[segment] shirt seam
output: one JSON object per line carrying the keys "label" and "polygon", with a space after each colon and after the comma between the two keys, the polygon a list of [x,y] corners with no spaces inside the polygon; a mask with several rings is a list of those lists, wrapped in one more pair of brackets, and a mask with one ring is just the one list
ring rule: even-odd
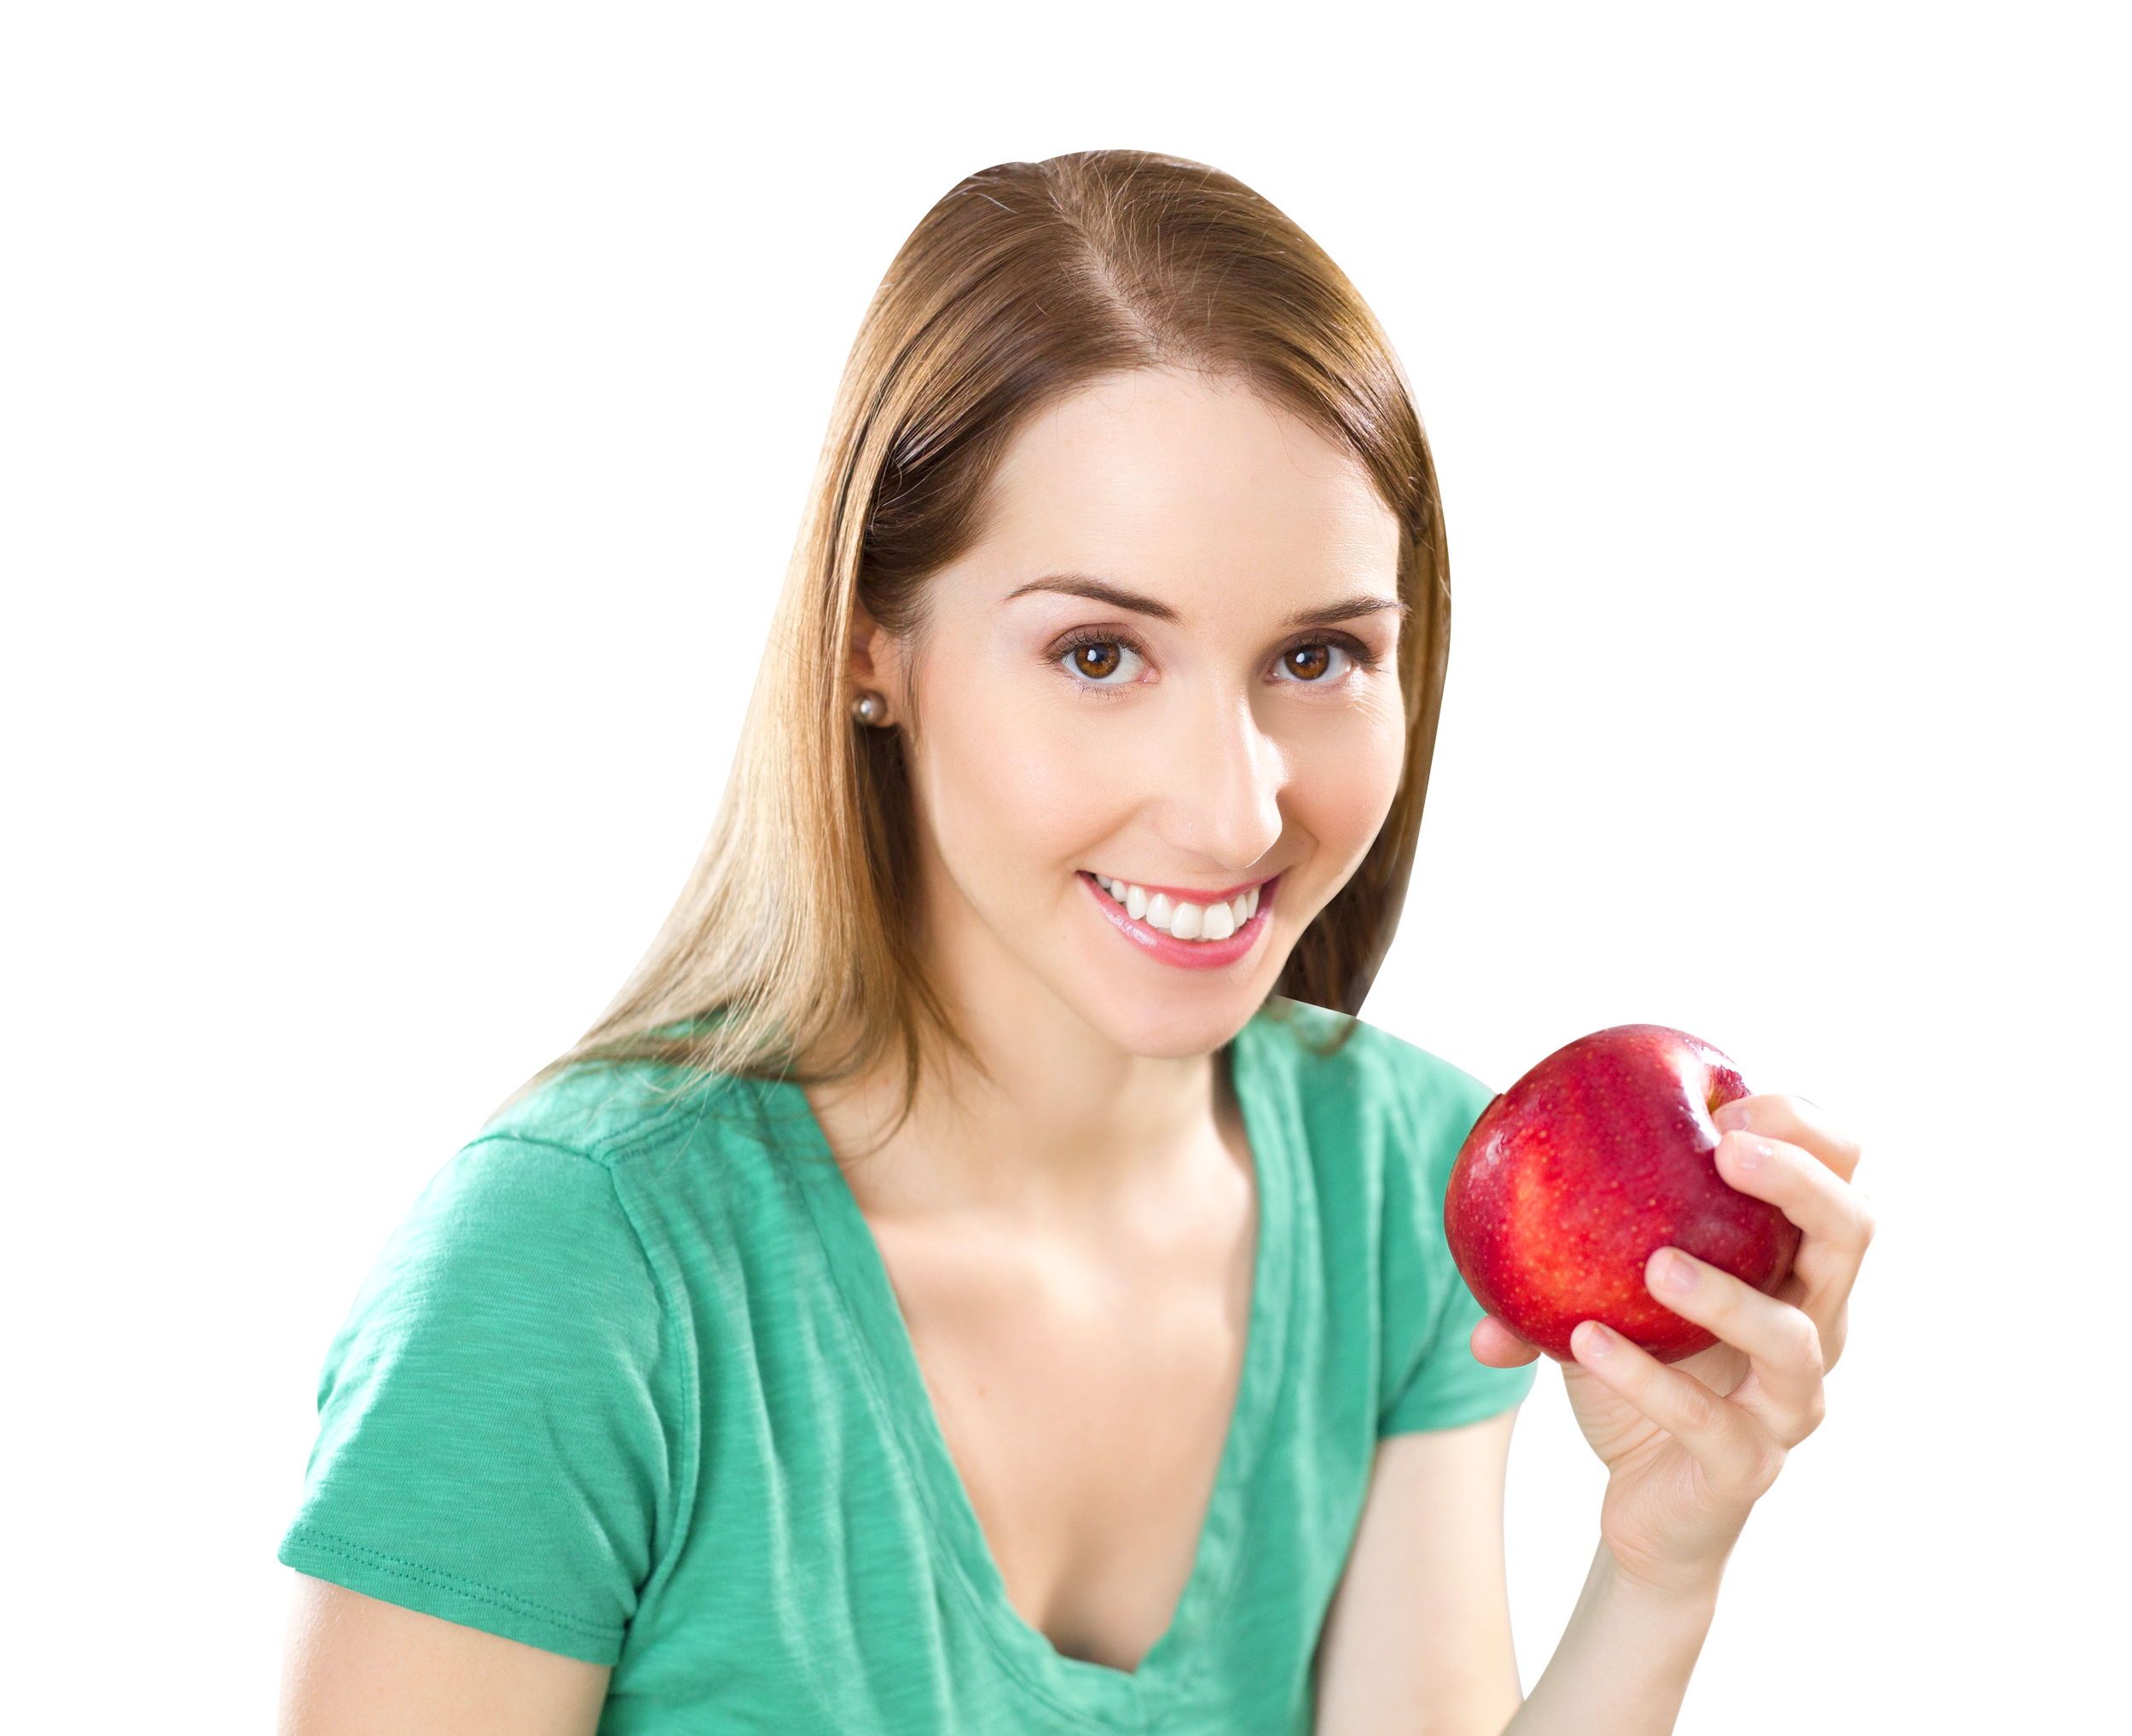
{"label": "shirt seam", "polygon": [[[712,1102],[730,1092],[735,1079],[720,1075],[657,1109],[645,1122],[606,1137],[583,1142],[564,1141],[508,1127],[495,1127],[483,1131],[466,1143],[466,1150],[484,1143],[503,1141],[555,1151],[610,1170],[656,1144],[669,1146],[686,1143],[709,1114]],[[698,1100],[696,1115],[685,1129],[677,1125],[690,1097]]]}
{"label": "shirt seam", "polygon": [[[700,1480],[702,1450],[700,1386],[701,1357],[692,1331],[683,1345],[681,1327],[687,1318],[685,1309],[676,1308],[667,1278],[652,1254],[636,1214],[623,1195],[614,1165],[603,1163],[616,1205],[632,1233],[660,1308],[662,1338],[675,1345],[680,1437],[692,1455],[686,1492],[675,1491],[673,1534],[665,1549],[635,1589],[638,1600],[631,1619],[643,1606],[645,1594],[658,1582],[670,1577],[686,1546]],[[684,1349],[695,1351],[684,1359]]]}
{"label": "shirt seam", "polygon": [[481,1133],[467,1142],[461,1151],[471,1151],[478,1147],[490,1143],[507,1142],[517,1145],[556,1152],[605,1170],[611,1166],[600,1154],[600,1148],[577,1145],[507,1130]]}
{"label": "shirt seam", "polygon": [[[1519,1408],[1528,1393],[1522,1390],[1506,1402],[1501,1392],[1475,1387],[1466,1395],[1467,1403],[1447,1407],[1445,1414],[1432,1416],[1429,1420],[1387,1430],[1381,1423],[1376,1438],[1379,1443],[1411,1434],[1443,1432],[1486,1421]],[[1468,1411],[1467,1403],[1482,1408]]]}
{"label": "shirt seam", "polygon": [[291,1542],[311,1543],[322,1551],[432,1588],[445,1590],[513,1612],[535,1616],[560,1627],[611,1641],[619,1641],[625,1629],[585,1620],[481,1582],[466,1578],[426,1564],[395,1556],[322,1530],[308,1521],[299,1521],[290,1529]]}
{"label": "shirt seam", "polygon": [[[681,1364],[680,1322],[686,1319],[686,1310],[677,1309],[667,1278],[652,1252],[638,1217],[623,1195],[617,1171],[621,1163],[656,1143],[672,1143],[669,1125],[674,1113],[670,1108],[652,1125],[623,1138],[582,1146],[503,1129],[480,1134],[467,1147],[502,1141],[549,1150],[584,1161],[603,1172],[617,1210],[629,1231],[658,1306],[662,1341],[676,1345],[676,1411],[681,1439],[692,1449],[698,1463],[686,1493],[675,1498],[673,1536],[640,1583],[631,1588],[638,1600],[630,1619],[642,1611],[644,1594],[663,1575],[669,1577],[687,1542],[700,1471],[701,1444],[700,1392]],[[619,1627],[590,1629],[621,1642],[626,1641],[629,1622]]]}

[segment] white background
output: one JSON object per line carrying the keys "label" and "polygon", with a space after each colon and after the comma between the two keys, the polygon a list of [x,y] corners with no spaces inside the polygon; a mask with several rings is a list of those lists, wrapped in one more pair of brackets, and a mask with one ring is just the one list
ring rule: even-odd
{"label": "white background", "polygon": [[[1883,1223],[1829,1416],[1751,1524],[1682,1725],[1701,1733],[2097,1729],[2122,1713],[2125,1076],[2127,54],[2110,9],[1566,7],[1260,12],[1098,6],[717,14],[710,8],[14,8],[0,38],[0,550],[5,600],[5,1592],[14,1727],[258,1729],[269,1722],[285,1575],[272,1552],[299,1490],[321,1353],[385,1235],[442,1160],[603,1005],[666,910],[711,815],[847,343],[891,252],[927,205],[970,169],[1095,145],[1159,148],[1236,172],[1314,233],[1382,313],[1411,371],[1443,472],[1457,602],[1451,682],[1415,894],[1370,1016],[1499,1084],[1584,1030],[1636,1019],[1686,1026],[1860,1130]],[[1520,1429],[1509,1521],[1521,1661],[1538,1674],[1589,1557],[1599,1486],[1549,1373]]]}

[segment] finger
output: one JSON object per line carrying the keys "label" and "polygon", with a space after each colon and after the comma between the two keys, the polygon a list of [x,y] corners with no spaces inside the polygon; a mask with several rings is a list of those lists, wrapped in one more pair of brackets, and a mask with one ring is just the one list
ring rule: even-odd
{"label": "finger", "polygon": [[1728,1131],[1721,1137],[1714,1157],[1720,1176],[1733,1187],[1776,1206],[1810,1239],[1844,1249],[1861,1259],[1873,1236],[1873,1215],[1863,1195],[1801,1146],[1747,1131]]}
{"label": "finger", "polygon": [[1863,1155],[1859,1143],[1837,1128],[1820,1107],[1799,1097],[1772,1093],[1735,1099],[1721,1106],[1712,1117],[1721,1131],[1745,1131],[1800,1147],[1846,1181],[1852,1178]]}
{"label": "finger", "polygon": [[1469,1340],[1474,1357],[1485,1365],[1505,1369],[1527,1365],[1538,1359],[1539,1351],[1517,1335],[1500,1318],[1489,1315],[1477,1323]]}
{"label": "finger", "polygon": [[1720,1397],[1693,1376],[1659,1363],[1627,1340],[1596,1321],[1585,1321],[1572,1334],[1572,1348],[1578,1363],[1610,1391],[1671,1437],[1697,1463],[1714,1493],[1731,1502],[1752,1502],[1769,1488],[1784,1463],[1785,1450],[1768,1429],[1740,1406]]}
{"label": "finger", "polygon": [[1817,1428],[1825,1413],[1823,1352],[1818,1328],[1810,1316],[1677,1249],[1660,1248],[1647,1262],[1646,1282],[1652,1295],[1666,1307],[1702,1327],[1749,1358],[1753,1375],[1729,1396],[1758,1419],[1786,1446],[1795,1444]]}
{"label": "finger", "polygon": [[1825,1367],[1833,1367],[1845,1344],[1846,1304],[1874,1233],[1874,1218],[1865,1197],[1801,1147],[1735,1131],[1722,1136],[1715,1157],[1720,1177],[1739,1190],[1773,1203],[1803,1231],[1804,1238],[1794,1263],[1793,1276],[1800,1288],[1795,1298],[1822,1334]]}

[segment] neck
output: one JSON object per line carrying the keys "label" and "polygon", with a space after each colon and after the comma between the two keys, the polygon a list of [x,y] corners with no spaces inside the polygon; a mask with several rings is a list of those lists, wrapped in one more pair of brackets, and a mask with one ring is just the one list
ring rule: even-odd
{"label": "neck", "polygon": [[926,947],[928,973],[968,1047],[967,1055],[929,1043],[908,1117],[896,1126],[904,1087],[901,1051],[857,1079],[809,1091],[818,1117],[852,1177],[885,1209],[968,1203],[1050,1210],[1086,1208],[1219,1149],[1242,1149],[1241,1126],[1215,1056],[1150,1057],[1124,1050],[1027,974],[984,957],[988,935],[972,946]]}

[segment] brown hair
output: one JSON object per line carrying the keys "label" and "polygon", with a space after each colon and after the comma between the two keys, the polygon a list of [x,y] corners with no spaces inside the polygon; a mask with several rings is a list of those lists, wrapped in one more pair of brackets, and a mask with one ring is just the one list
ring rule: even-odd
{"label": "brown hair", "polygon": [[926,582],[977,535],[988,484],[1004,447],[1030,412],[1102,374],[1162,366],[1237,379],[1355,454],[1400,525],[1399,591],[1407,610],[1398,655],[1407,725],[1403,776],[1386,821],[1358,871],[1301,935],[1280,978],[1280,993],[1351,1014],[1359,1010],[1394,932],[1413,857],[1440,711],[1449,628],[1448,577],[1434,465],[1402,372],[1376,320],[1333,261],[1277,208],[1237,181],[1204,165],[1148,153],[1107,150],[994,167],[966,178],[929,211],[900,251],[866,314],[849,360],[723,803],[702,857],[650,951],[613,1005],[563,1060],[658,1058],[702,1071],[836,1079],[870,1068],[900,1047],[907,1087],[915,1085],[928,1036],[959,1042],[914,952],[914,814],[899,733],[855,723],[846,663],[855,605],[895,634],[923,628]]}

